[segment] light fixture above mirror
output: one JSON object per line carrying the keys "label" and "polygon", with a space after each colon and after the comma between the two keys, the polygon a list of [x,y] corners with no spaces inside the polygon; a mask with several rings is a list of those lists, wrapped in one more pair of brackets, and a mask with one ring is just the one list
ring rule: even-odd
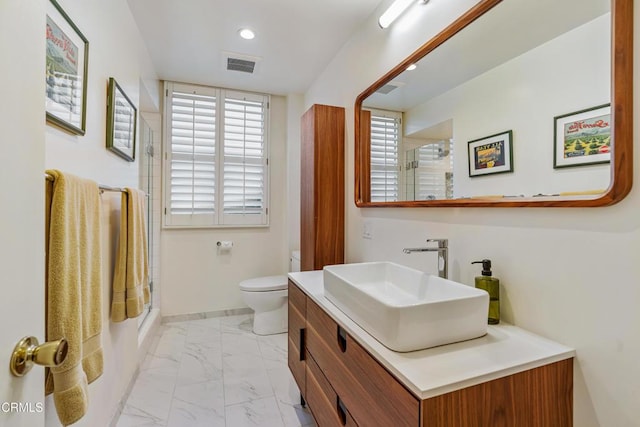
{"label": "light fixture above mirror", "polygon": [[[355,201],[359,207],[425,207],[429,206],[474,207],[603,206],[618,202],[630,192],[632,181],[632,134],[633,0],[598,0],[578,1],[581,9],[567,14],[553,0],[527,1],[482,0],[358,96],[355,103],[356,168]],[[564,125],[568,130],[573,122],[588,130],[578,142],[560,132]],[[541,13],[537,6],[545,7],[544,25],[529,25],[532,33],[525,36],[523,23]],[[609,133],[595,133],[596,121],[611,120]],[[486,166],[510,173],[498,174],[476,170]],[[581,55],[591,60],[591,64],[580,65],[572,59]],[[421,181],[423,190],[431,185],[436,175],[438,190],[418,191]],[[554,161],[557,150],[569,157],[565,163]],[[500,38],[507,40],[506,47],[494,56]],[[554,80],[556,74],[568,74],[567,84]],[[575,164],[587,166],[560,169],[558,164]],[[422,200],[408,200],[407,194],[419,194]],[[584,45],[576,45],[576,39],[587,34]],[[523,21],[519,21],[513,9],[520,7]],[[515,105],[502,104],[505,98],[516,99]],[[493,86],[496,82],[508,81],[511,86]],[[573,161],[569,156],[583,156],[582,163]],[[406,71],[411,64],[418,64],[418,70]],[[589,117],[593,106],[593,112],[609,116]],[[559,12],[555,15],[548,15],[549,6]],[[554,52],[554,58],[540,56],[546,52]],[[610,110],[594,109],[610,103]],[[592,53],[596,50],[603,53],[599,60]],[[401,145],[390,143],[393,138],[399,138]],[[495,141],[490,138],[497,135],[506,137]],[[508,158],[512,164],[499,167]],[[544,171],[544,179],[534,173]],[[528,76],[529,80],[517,80],[521,76]],[[425,98],[409,99],[418,94]],[[610,162],[595,161],[606,157]],[[481,42],[473,46],[469,40]]]}
{"label": "light fixture above mirror", "polygon": [[[413,4],[416,3],[416,0],[395,0],[385,11],[380,17],[378,21],[379,26],[383,29],[387,28],[401,15]],[[430,0],[418,0],[418,3],[425,4]]]}

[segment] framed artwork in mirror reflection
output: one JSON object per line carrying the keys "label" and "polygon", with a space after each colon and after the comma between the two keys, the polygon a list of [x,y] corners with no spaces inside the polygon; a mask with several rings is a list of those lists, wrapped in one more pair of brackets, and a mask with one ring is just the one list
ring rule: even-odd
{"label": "framed artwork in mirror reflection", "polygon": [[612,138],[611,125],[611,112],[610,103],[599,106],[554,117],[554,168],[559,168],[597,164],[610,162]]}
{"label": "framed artwork in mirror reflection", "polygon": [[513,172],[513,154],[512,150],[513,136],[512,129],[504,132],[474,140],[468,142],[469,177],[473,177],[503,173]]}

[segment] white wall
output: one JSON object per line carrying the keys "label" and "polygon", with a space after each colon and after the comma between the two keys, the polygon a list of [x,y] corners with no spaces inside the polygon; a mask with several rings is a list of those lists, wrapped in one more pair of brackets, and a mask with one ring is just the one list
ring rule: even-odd
{"label": "white wall", "polygon": [[[285,98],[272,95],[270,117],[270,205],[269,210],[270,226],[266,228],[198,229],[189,230],[163,229],[161,235],[161,281],[163,285],[162,316],[198,313],[204,313],[245,307],[238,285],[240,281],[254,277],[283,274],[288,271],[287,216],[287,156],[286,148],[287,138],[287,107]],[[233,249],[228,253],[218,253],[216,243],[223,240],[233,241]]]}
{"label": "white wall", "polygon": [[[518,195],[553,194],[569,191],[606,190],[610,182],[610,165],[603,164],[574,168],[553,169],[554,117],[607,103],[610,99],[610,64],[604,58],[610,58],[610,38],[602,36],[610,34],[610,14],[606,14],[505,63],[433,99],[406,112],[404,116],[405,134],[432,126],[449,119],[453,119],[454,154],[454,196],[459,197],[492,194]],[[513,130],[513,173],[470,178],[468,174],[467,142],[508,130]],[[581,47],[588,46],[588,55]]]}
{"label": "white wall", "polygon": [[[435,272],[435,261],[427,254],[403,255],[402,247],[422,245],[427,237],[450,239],[450,278],[472,285],[479,270],[469,262],[483,258],[493,259],[495,277],[502,279],[502,312],[504,320],[577,349],[574,380],[575,426],[637,426],[640,415],[637,403],[640,395],[640,371],[636,367],[640,351],[640,298],[638,250],[640,246],[640,218],[637,214],[640,192],[634,189],[625,200],[612,207],[584,209],[514,208],[357,209],[354,204],[354,146],[353,105],[357,95],[473,4],[474,0],[461,0],[456,2],[431,1],[424,7],[416,6],[385,32],[376,25],[376,13],[343,48],[305,95],[305,105],[324,103],[347,107],[346,258],[348,262],[389,259]],[[637,110],[640,85],[640,70],[636,67],[634,104]],[[369,222],[374,237],[370,240],[361,238],[364,222]],[[635,44],[639,44],[640,10],[635,10]],[[634,145],[638,151],[640,143],[636,135]],[[635,180],[640,176],[640,169],[636,167]],[[378,12],[390,3],[385,2]]]}
{"label": "white wall", "polygon": [[[114,77],[136,106],[140,105],[141,91],[146,91],[147,104],[157,102],[158,84],[150,59],[130,12],[126,0],[117,0],[106,2],[89,2],[81,0],[59,0],[60,4],[89,41],[89,59],[86,134],[82,137],[71,135],[52,126],[46,127],[46,168],[53,168],[94,180],[101,184],[120,187],[138,187],[139,179],[140,139],[138,135],[136,162],[127,162],[105,149],[106,127],[106,98],[108,77]],[[103,236],[104,260],[103,325],[102,342],[104,353],[104,374],[89,387],[89,397],[90,403],[88,413],[78,422],[77,426],[103,426],[109,424],[138,365],[138,332],[136,319],[114,324],[109,321],[110,294],[120,206],[120,193],[104,193],[102,197],[104,232]],[[46,424],[52,426],[59,425],[52,398],[46,399]],[[43,59],[45,54],[43,45],[41,53]]]}

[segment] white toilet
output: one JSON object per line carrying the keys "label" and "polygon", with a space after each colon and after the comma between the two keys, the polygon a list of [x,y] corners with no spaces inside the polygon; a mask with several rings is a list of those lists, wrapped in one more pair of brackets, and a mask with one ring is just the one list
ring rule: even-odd
{"label": "white toilet", "polygon": [[[245,302],[254,311],[253,332],[258,335],[267,335],[283,333],[287,331],[287,292],[288,280],[286,275],[272,276],[254,278],[240,282],[239,286]],[[293,251],[291,259],[291,271],[294,272],[300,271],[300,251]]]}

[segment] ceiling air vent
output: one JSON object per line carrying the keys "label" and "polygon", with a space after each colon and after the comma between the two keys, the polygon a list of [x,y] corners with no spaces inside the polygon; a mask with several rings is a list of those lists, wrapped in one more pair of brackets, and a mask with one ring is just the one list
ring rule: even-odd
{"label": "ceiling air vent", "polygon": [[237,58],[233,58],[229,57],[227,60],[227,70],[233,71],[237,71],[249,73],[253,73],[255,68],[256,63],[254,61],[250,61]]}
{"label": "ceiling air vent", "polygon": [[403,86],[404,84],[405,83],[396,82],[393,82],[386,84],[378,89],[377,91],[376,89],[376,93],[384,94],[384,95],[388,94],[399,87]]}
{"label": "ceiling air vent", "polygon": [[224,52],[223,55],[224,65],[227,71],[237,71],[250,74],[254,74],[257,70],[257,65],[261,58],[257,57],[247,56],[229,52]]}

